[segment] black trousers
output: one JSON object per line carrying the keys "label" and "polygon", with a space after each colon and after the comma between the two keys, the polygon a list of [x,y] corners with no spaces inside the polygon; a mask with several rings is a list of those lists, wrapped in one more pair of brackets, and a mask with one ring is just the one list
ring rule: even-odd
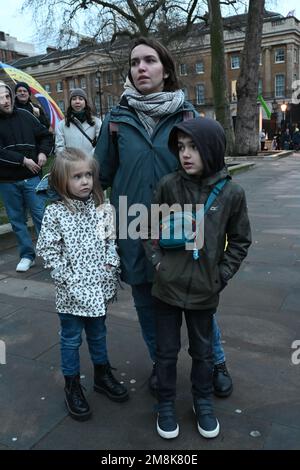
{"label": "black trousers", "polygon": [[157,354],[158,401],[174,401],[176,396],[177,361],[179,352],[181,347],[181,334],[182,317],[184,312],[188,332],[189,344],[188,352],[192,359],[192,365],[190,378],[192,383],[192,392],[194,399],[211,399],[213,392],[213,384],[212,380],[213,376],[212,341],[213,319],[213,315],[216,309],[204,310],[183,310],[165,303],[155,298]]}

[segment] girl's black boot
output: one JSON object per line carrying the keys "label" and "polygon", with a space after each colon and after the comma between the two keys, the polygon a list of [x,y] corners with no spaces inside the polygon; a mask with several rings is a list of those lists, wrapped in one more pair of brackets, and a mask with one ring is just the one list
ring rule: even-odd
{"label": "girl's black boot", "polygon": [[108,398],[114,401],[119,402],[127,401],[129,397],[127,389],[116,379],[112,373],[112,369],[109,363],[104,364],[94,364],[94,390],[97,392],[106,394]]}
{"label": "girl's black boot", "polygon": [[65,376],[65,395],[66,393],[65,401],[68,411],[71,417],[76,420],[83,421],[89,419],[91,415],[91,411],[88,403],[84,395],[80,382],[80,378],[79,374],[74,376]]}

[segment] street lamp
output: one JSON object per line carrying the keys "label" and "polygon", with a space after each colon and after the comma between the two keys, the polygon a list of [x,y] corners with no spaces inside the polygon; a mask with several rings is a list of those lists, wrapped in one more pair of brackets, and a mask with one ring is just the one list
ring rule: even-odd
{"label": "street lamp", "polygon": [[283,114],[283,126],[285,129],[286,116],[287,104],[284,102],[283,102],[280,107],[281,107],[281,110]]}
{"label": "street lamp", "polygon": [[101,82],[101,72],[98,66],[96,73],[96,74],[98,82],[98,86],[99,102],[99,107],[100,115],[101,121],[103,116],[102,103],[102,99]]}

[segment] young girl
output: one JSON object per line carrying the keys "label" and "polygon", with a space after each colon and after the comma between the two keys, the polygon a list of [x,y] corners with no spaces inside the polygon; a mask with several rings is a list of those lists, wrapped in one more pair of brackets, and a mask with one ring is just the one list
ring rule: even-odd
{"label": "young girl", "polygon": [[88,101],[87,95],[83,89],[77,88],[71,91],[69,105],[67,109],[65,120],[60,121],[56,129],[55,136],[55,151],[57,152],[61,151],[66,147],[79,148],[89,155],[94,155],[94,150],[101,126],[101,120],[95,116],[92,115],[92,111]]}
{"label": "young girl", "polygon": [[65,377],[66,404],[71,417],[78,420],[87,420],[91,414],[90,408],[83,393],[80,382],[80,367],[79,350],[82,340],[82,330],[85,329],[90,354],[94,367],[94,390],[100,393],[104,393],[112,400],[120,402],[128,400],[128,393],[125,387],[118,382],[112,374],[107,354],[105,320],[108,302],[115,298],[119,261],[114,240],[111,238],[113,223],[111,206],[103,203],[103,192],[95,176],[98,172],[95,160],[78,149],[68,148],[57,155],[50,176],[50,183],[61,199],[49,205],[46,209],[37,245],[37,251],[44,260],[45,267],[52,268],[51,275],[56,285],[56,307],[61,321],[61,351],[62,371]]}

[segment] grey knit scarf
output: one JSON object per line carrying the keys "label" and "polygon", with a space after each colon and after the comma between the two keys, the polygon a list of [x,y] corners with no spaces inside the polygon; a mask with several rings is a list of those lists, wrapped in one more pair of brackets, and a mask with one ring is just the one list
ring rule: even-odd
{"label": "grey knit scarf", "polygon": [[174,92],[161,92],[144,95],[141,94],[131,86],[127,85],[123,94],[127,99],[129,105],[134,108],[137,113],[140,120],[150,136],[151,136],[156,125],[158,119],[168,114],[171,114],[177,111],[184,103],[184,94],[182,90],[178,90]]}

